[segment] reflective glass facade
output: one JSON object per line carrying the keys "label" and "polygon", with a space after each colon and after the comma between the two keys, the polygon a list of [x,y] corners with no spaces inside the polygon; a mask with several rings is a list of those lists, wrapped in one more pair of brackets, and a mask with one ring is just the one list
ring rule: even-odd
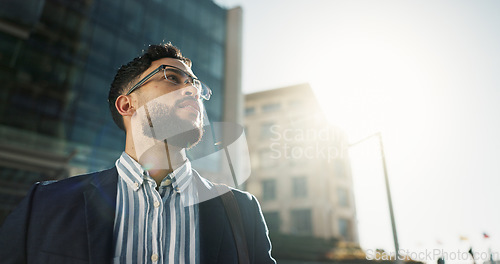
{"label": "reflective glass facade", "polygon": [[[117,69],[123,64],[138,56],[147,45],[170,41],[194,62],[193,69],[200,79],[209,85],[216,96],[206,103],[208,115],[211,121],[222,121],[224,57],[226,32],[226,10],[207,0],[45,0],[32,0],[20,1],[8,0],[3,2],[0,14],[0,79],[2,87],[0,91],[0,122],[3,127],[8,127],[10,132],[20,130],[32,132],[34,138],[39,135],[66,142],[50,149],[44,144],[30,144],[31,147],[67,154],[76,148],[77,154],[71,162],[92,170],[110,166],[124,146],[124,134],[113,124],[106,102],[109,86]],[[18,144],[23,144],[24,139],[14,137]]]}
{"label": "reflective glass facade", "polygon": [[[15,162],[0,160],[0,224],[7,212],[11,210],[23,196],[31,184],[37,181],[67,176],[111,167],[124,148],[125,135],[113,122],[108,109],[107,98],[109,87],[118,68],[140,54],[150,44],[157,44],[170,41],[193,61],[193,69],[197,76],[212,88],[214,96],[205,105],[211,122],[222,121],[223,115],[227,11],[208,0],[1,0],[0,8],[0,153],[15,156],[6,149],[34,150],[34,155]],[[52,155],[56,158],[37,158],[46,154]],[[35,167],[29,163],[34,159],[40,164]],[[43,162],[57,160],[44,167]],[[31,175],[27,183],[25,175]],[[10,190],[20,190],[13,194]]]}

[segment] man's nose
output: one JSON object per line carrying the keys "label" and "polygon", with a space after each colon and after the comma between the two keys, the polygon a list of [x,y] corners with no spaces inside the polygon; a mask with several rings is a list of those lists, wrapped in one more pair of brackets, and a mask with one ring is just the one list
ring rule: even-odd
{"label": "man's nose", "polygon": [[189,83],[185,86],[187,87],[182,88],[182,95],[188,96],[192,96],[193,97],[197,100],[200,99],[200,93],[199,89],[195,87],[192,83]]}

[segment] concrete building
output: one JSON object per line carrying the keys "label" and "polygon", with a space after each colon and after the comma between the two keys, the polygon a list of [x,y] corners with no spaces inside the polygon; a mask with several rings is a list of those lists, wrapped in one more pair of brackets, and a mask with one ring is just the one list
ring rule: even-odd
{"label": "concrete building", "polygon": [[[118,68],[140,54],[148,45],[169,41],[180,48],[184,55],[193,61],[193,72],[214,91],[212,99],[205,104],[208,117],[213,122],[229,121],[234,122],[242,119],[243,101],[241,91],[241,34],[242,12],[241,7],[228,10],[219,6],[210,0],[173,0],[169,1],[149,0],[4,0],[0,5],[0,223],[25,194],[34,182],[51,179],[59,179],[78,174],[112,167],[124,148],[124,133],[117,128],[113,122],[106,102],[109,86]],[[198,169],[216,173],[222,160],[198,162]]]}
{"label": "concrete building", "polygon": [[358,242],[356,223],[356,214],[349,158],[347,154],[348,142],[345,134],[339,129],[329,125],[319,106],[308,83],[287,87],[249,94],[245,98],[245,130],[251,158],[251,176],[246,184],[247,190],[256,195],[261,204],[271,233],[276,232],[325,238],[338,238],[344,241]]}

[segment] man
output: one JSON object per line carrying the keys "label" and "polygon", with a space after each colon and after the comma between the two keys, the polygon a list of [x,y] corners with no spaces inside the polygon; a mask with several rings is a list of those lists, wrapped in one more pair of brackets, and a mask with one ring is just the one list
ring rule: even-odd
{"label": "man", "polygon": [[[191,61],[183,56],[177,48],[169,44],[150,46],[146,53],[123,66],[119,69],[111,86],[108,99],[114,121],[126,134],[126,146],[115,167],[104,171],[73,177],[61,181],[35,184],[16,210],[7,218],[0,232],[0,263],[238,263],[238,254],[232,227],[219,194],[217,186],[198,175],[187,158],[185,150],[196,145],[203,135],[203,100],[210,100],[211,90],[198,80],[191,69]],[[271,247],[265,223],[258,202],[251,194],[232,189],[240,210],[250,263],[275,263],[270,254]]]}

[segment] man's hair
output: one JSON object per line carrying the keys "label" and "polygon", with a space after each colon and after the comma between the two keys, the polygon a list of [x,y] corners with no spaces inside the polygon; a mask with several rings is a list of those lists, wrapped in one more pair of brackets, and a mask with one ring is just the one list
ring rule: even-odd
{"label": "man's hair", "polygon": [[157,45],[150,45],[145,53],[141,56],[135,58],[127,64],[121,66],[117,72],[111,85],[108,96],[109,108],[113,119],[116,124],[121,130],[125,131],[123,120],[123,118],[115,107],[115,102],[119,96],[125,93],[139,79],[140,75],[150,67],[153,61],[164,58],[170,58],[179,59],[191,67],[191,60],[183,56],[180,50],[169,42],[169,43]]}

